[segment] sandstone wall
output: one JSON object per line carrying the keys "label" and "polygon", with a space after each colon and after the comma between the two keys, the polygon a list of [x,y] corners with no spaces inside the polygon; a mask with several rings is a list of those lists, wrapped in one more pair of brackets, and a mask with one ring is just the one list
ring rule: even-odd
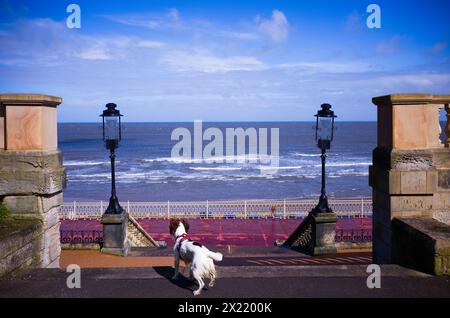
{"label": "sandstone wall", "polygon": [[377,147],[373,152],[373,164],[369,169],[369,183],[373,190],[373,251],[374,261],[378,263],[390,263],[394,260],[392,248],[393,241],[392,222],[394,218],[435,218],[442,221],[447,220],[450,213],[450,149],[440,142],[439,110],[449,103],[450,95],[406,94],[398,94],[379,97],[372,99],[378,108],[378,134]]}
{"label": "sandstone wall", "polygon": [[60,247],[60,232],[59,210],[63,199],[63,190],[66,185],[66,177],[65,170],[62,164],[62,154],[57,147],[57,137],[56,106],[61,103],[61,98],[52,96],[33,94],[2,94],[0,98],[0,125],[4,125],[0,139],[0,185],[0,200],[9,210],[12,218],[20,220],[30,220],[35,225],[16,233],[11,237],[2,239],[1,243],[3,247],[0,257],[3,265],[13,270],[17,266],[22,267],[26,265],[37,267],[59,267]]}

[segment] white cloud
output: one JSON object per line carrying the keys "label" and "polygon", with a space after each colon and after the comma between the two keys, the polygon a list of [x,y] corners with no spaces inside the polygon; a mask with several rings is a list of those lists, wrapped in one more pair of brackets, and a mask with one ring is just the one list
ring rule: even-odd
{"label": "white cloud", "polygon": [[233,39],[242,40],[255,40],[259,39],[258,35],[254,34],[255,33],[243,32],[224,31],[220,31],[216,33],[220,36],[221,36]]}
{"label": "white cloud", "polygon": [[158,30],[171,28],[179,26],[181,21],[179,12],[175,7],[163,13],[161,12],[152,12],[132,14],[105,15],[100,15],[101,17],[117,23],[129,26],[139,27],[154,30]]}
{"label": "white cloud", "polygon": [[262,19],[259,17],[256,18],[256,22],[258,23],[258,28],[260,32],[269,37],[272,42],[277,43],[283,42],[287,39],[289,31],[289,25],[286,17],[282,11],[277,10],[273,10],[272,13],[271,19],[268,20]]}
{"label": "white cloud", "polygon": [[414,73],[410,74],[392,75],[382,76],[376,79],[382,85],[386,87],[395,87],[399,85],[404,86],[414,87],[417,89],[424,88],[428,89],[434,86],[440,86],[448,84],[450,81],[450,74],[441,74]]}
{"label": "white cloud", "polygon": [[343,62],[341,63],[337,62],[333,62],[322,61],[318,62],[310,62],[288,63],[277,64],[274,68],[277,68],[291,70],[299,70],[310,73],[357,73],[366,72],[372,70],[371,65],[365,63],[355,62]]}
{"label": "white cloud", "polygon": [[140,40],[136,42],[136,46],[138,47],[145,48],[160,48],[164,46],[164,43],[158,41],[144,40]]}
{"label": "white cloud", "polygon": [[115,22],[125,25],[138,27],[142,27],[150,29],[155,29],[159,28],[161,25],[160,21],[153,20],[149,18],[145,18],[132,16],[124,16],[106,15],[102,15],[102,17]]}
{"label": "white cloud", "polygon": [[193,52],[181,51],[172,51],[166,54],[161,60],[162,63],[179,72],[189,72],[220,73],[224,73],[234,71],[252,71],[259,70],[264,68],[264,64],[256,58],[252,56],[241,56],[221,57],[215,56],[207,52],[197,50]]}
{"label": "white cloud", "polygon": [[85,49],[79,53],[79,57],[86,60],[108,60],[113,58],[107,53],[106,49],[96,46],[98,47],[92,47]]}
{"label": "white cloud", "polygon": [[48,19],[35,19],[31,20],[21,20],[12,25],[10,29],[0,33],[0,44],[10,49],[0,51],[0,64],[17,65],[62,65],[66,63],[72,63],[78,60],[85,61],[108,60],[122,60],[129,56],[135,55],[136,48],[140,48],[140,51],[147,49],[159,49],[163,47],[164,43],[150,39],[143,38],[136,36],[120,36],[116,35],[100,36],[94,36],[82,35],[67,28],[63,22],[58,22]]}

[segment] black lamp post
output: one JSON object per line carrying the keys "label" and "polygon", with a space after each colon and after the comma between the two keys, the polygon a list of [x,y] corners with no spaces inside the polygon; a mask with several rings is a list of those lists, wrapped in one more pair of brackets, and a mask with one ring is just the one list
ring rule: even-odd
{"label": "black lamp post", "polygon": [[333,139],[334,123],[334,118],[338,117],[331,110],[331,105],[327,104],[322,104],[320,109],[316,115],[316,138],[317,146],[321,149],[322,169],[322,175],[321,194],[318,205],[312,209],[308,215],[300,224],[282,245],[288,247],[313,255],[336,253],[337,249],[335,242],[335,237],[337,217],[328,204],[325,187],[325,172],[326,150],[330,148]]}
{"label": "black lamp post", "polygon": [[121,116],[120,111],[116,109],[117,105],[113,103],[106,104],[106,108],[100,116],[102,117],[103,121],[103,139],[105,143],[106,148],[110,150],[111,168],[112,186],[111,191],[111,195],[108,206],[104,214],[121,214],[124,210],[120,205],[118,199],[116,195],[115,178],[115,149],[119,147],[119,142],[121,139]]}
{"label": "black lamp post", "polygon": [[331,213],[332,211],[328,204],[328,201],[326,193],[325,176],[326,149],[330,149],[333,138],[334,128],[334,118],[338,117],[331,110],[331,104],[322,104],[320,109],[315,116],[316,118],[316,139],[317,145],[321,150],[322,171],[321,192],[319,202],[315,208],[313,209],[312,213],[316,214],[321,213]]}

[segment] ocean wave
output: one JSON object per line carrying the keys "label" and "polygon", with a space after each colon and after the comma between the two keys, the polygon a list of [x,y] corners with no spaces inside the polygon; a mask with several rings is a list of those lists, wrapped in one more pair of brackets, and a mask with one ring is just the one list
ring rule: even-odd
{"label": "ocean wave", "polygon": [[261,160],[269,160],[276,159],[280,160],[278,156],[266,156],[255,154],[245,154],[243,155],[221,156],[217,156],[202,158],[194,158],[172,157],[168,157],[148,158],[138,160],[141,162],[166,162],[179,164],[194,163],[212,163],[235,162],[243,162],[252,161],[257,162]]}
{"label": "ocean wave", "polygon": [[264,170],[275,170],[273,169],[280,170],[294,170],[306,168],[303,166],[272,166],[268,165],[266,166],[258,166],[257,169]]}
{"label": "ocean wave", "polygon": [[[70,160],[68,161],[64,161],[63,164],[65,166],[92,166],[109,164],[111,162],[107,161],[82,161]],[[116,163],[119,163],[121,161],[116,161]]]}
{"label": "ocean wave", "polygon": [[242,167],[189,167],[189,169],[199,171],[207,171],[211,170],[216,171],[230,171],[241,170],[244,168]]}
{"label": "ocean wave", "polygon": [[305,157],[318,157],[321,155],[319,154],[303,153],[302,153],[295,152],[291,154],[294,156]]}
{"label": "ocean wave", "polygon": [[[372,164],[371,162],[330,162],[325,164],[328,167],[343,167],[360,166],[368,166]],[[314,167],[321,167],[321,164],[315,164]]]}

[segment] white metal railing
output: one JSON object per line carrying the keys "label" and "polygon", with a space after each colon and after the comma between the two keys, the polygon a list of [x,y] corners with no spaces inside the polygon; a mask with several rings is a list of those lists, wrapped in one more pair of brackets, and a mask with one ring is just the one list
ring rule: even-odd
{"label": "white metal railing", "polygon": [[[295,199],[283,199],[281,200],[249,200],[227,201],[202,201],[182,202],[178,201],[156,202],[131,202],[129,201],[121,202],[122,207],[135,218],[169,218],[174,217],[197,218],[261,218],[274,217],[279,218],[304,217],[318,203],[317,199],[293,200]],[[75,202],[64,202],[61,207],[59,216],[63,219],[73,219],[100,218],[109,202],[104,201],[88,202]],[[351,198],[349,199],[329,199],[330,206],[338,216],[351,217],[363,217],[372,215],[372,198]]]}

